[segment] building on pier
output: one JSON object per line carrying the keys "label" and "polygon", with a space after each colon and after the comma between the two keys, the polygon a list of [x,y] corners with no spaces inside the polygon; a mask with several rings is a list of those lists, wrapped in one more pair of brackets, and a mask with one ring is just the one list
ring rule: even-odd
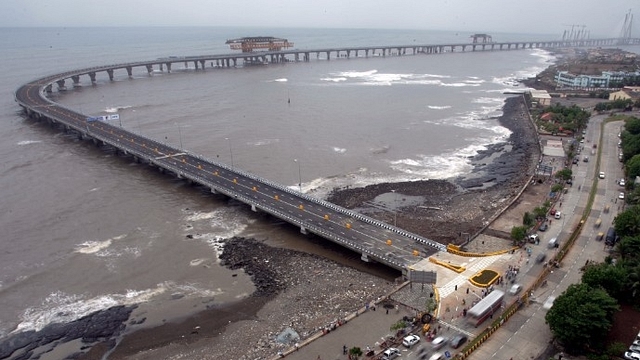
{"label": "building on pier", "polygon": [[231,39],[226,41],[232,50],[242,50],[242,52],[253,52],[253,50],[270,51],[280,51],[291,47],[295,44],[289,42],[287,39],[271,37],[244,37],[237,39]]}

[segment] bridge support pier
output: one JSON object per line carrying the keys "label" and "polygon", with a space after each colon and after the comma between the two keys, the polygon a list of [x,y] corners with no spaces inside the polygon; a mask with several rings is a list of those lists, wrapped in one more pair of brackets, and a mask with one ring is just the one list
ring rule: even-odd
{"label": "bridge support pier", "polygon": [[167,63],[165,64],[167,69],[167,73],[171,73],[171,63]]}
{"label": "bridge support pier", "polygon": [[218,191],[216,189],[212,188],[211,187],[210,192],[213,194],[218,194]]}
{"label": "bridge support pier", "polygon": [[303,226],[302,225],[300,229],[300,233],[301,233],[305,235],[307,235],[308,234],[307,229]]}
{"label": "bridge support pier", "polygon": [[58,86],[58,90],[60,91],[64,91],[67,90],[65,85],[65,81],[66,80],[62,79],[57,81],[56,82]]}
{"label": "bridge support pier", "polygon": [[132,75],[132,68],[131,66],[127,66],[126,69],[129,79],[130,78],[134,77]]}
{"label": "bridge support pier", "polygon": [[80,77],[79,75],[75,75],[71,77],[73,82],[73,86],[75,87],[80,85]]}
{"label": "bridge support pier", "polygon": [[361,256],[361,260],[365,262],[370,262],[370,260],[367,254],[362,253]]}
{"label": "bridge support pier", "polygon": [[107,73],[110,81],[113,81],[114,79],[114,71],[113,69],[109,69],[108,71],[107,69]]}
{"label": "bridge support pier", "polygon": [[92,72],[88,73],[89,76],[92,84],[95,84],[96,82],[96,74],[95,72]]}
{"label": "bridge support pier", "polygon": [[258,211],[256,207],[255,204],[252,204],[251,207],[251,211],[255,212],[259,212]]}
{"label": "bridge support pier", "polygon": [[153,72],[153,65],[151,64],[147,64],[149,65],[145,65],[146,68],[149,76],[151,76]]}

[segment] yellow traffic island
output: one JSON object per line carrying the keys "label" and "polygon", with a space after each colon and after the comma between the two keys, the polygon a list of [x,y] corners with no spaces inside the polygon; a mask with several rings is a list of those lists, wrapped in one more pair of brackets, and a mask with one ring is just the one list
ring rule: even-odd
{"label": "yellow traffic island", "polygon": [[455,265],[445,262],[438,260],[430,256],[429,261],[431,262],[449,269],[454,271],[458,273],[463,273],[466,269],[465,267],[457,265]]}
{"label": "yellow traffic island", "polygon": [[483,269],[470,278],[469,277],[469,281],[474,285],[478,287],[482,287],[484,288],[488,287],[498,280],[500,276],[498,272],[488,269]]}

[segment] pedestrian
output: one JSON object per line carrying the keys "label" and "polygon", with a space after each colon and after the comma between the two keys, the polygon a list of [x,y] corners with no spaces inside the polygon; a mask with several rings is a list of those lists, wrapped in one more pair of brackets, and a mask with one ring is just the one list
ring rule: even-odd
{"label": "pedestrian", "polygon": [[386,307],[386,313],[388,316],[389,311],[388,307],[387,309]]}
{"label": "pedestrian", "polygon": [[558,360],[562,360],[563,356],[563,355],[562,351],[559,355]]}
{"label": "pedestrian", "polygon": [[346,344],[344,345],[343,346],[343,355],[346,355],[347,353],[347,348]]}

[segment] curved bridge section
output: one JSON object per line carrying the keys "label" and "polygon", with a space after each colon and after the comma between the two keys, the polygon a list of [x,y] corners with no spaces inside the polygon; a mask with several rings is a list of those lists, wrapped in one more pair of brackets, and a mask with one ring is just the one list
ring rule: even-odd
{"label": "curved bridge section", "polygon": [[108,145],[138,161],[174,174],[179,177],[207,187],[214,193],[220,193],[249,205],[255,211],[261,210],[296,226],[304,233],[310,232],[339,244],[361,254],[364,261],[374,260],[406,273],[408,268],[434,252],[446,250],[443,245],[325,201],[311,197],[268,180],[227,165],[209,160],[194,154],[100,121],[89,121],[88,116],[53,102],[46,96],[53,84],[62,82],[66,79],[101,71],[112,72],[116,69],[138,66],[148,66],[148,62],[127,64],[77,70],[50,76],[25,84],[16,91],[15,98],[29,118],[63,126],[65,131],[73,131],[80,138],[102,145]]}

